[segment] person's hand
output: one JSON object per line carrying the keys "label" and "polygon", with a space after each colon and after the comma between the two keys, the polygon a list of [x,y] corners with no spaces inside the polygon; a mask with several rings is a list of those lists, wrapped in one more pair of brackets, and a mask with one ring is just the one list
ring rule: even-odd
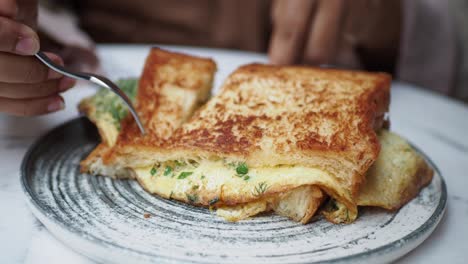
{"label": "person's hand", "polygon": [[[0,0],[0,112],[23,116],[38,115],[56,111],[64,108],[63,98],[59,94],[73,86],[75,82],[71,78],[66,78],[55,72],[49,69],[33,56],[40,49],[39,38],[33,28],[35,26],[37,14],[37,0]],[[55,62],[63,65],[61,58],[56,55],[48,53],[49,58]]]}
{"label": "person's hand", "polygon": [[290,64],[299,63],[319,65],[326,64],[356,68],[374,63],[383,65],[394,63],[398,50],[400,31],[400,0],[393,1],[381,0],[355,0],[351,1],[341,0],[277,0],[273,3],[272,10],[273,31],[269,49],[269,56],[272,63],[279,64]]}

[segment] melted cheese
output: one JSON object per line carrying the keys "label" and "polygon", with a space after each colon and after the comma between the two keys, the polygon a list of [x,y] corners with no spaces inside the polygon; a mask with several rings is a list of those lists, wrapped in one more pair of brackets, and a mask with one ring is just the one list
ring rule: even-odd
{"label": "melted cheese", "polygon": [[[166,198],[171,198],[196,204],[211,205],[219,201],[228,201],[231,205],[221,207],[217,214],[228,220],[235,221],[246,218],[255,214],[268,210],[268,202],[262,198],[271,191],[275,193],[285,187],[289,190],[305,185],[317,184],[328,186],[334,186],[334,189],[340,191],[340,185],[327,173],[319,169],[300,166],[285,166],[250,168],[247,174],[242,175],[236,174],[236,167],[221,161],[202,160],[199,164],[193,165],[188,163],[182,165],[171,162],[164,163],[159,166],[135,169],[137,179],[149,192],[157,194]],[[172,169],[171,173],[165,173],[167,166]]]}

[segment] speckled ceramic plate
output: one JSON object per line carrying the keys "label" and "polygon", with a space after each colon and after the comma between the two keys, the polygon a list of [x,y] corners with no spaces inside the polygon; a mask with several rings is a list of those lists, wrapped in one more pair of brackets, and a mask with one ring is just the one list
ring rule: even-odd
{"label": "speckled ceramic plate", "polygon": [[[407,253],[425,240],[438,224],[444,212],[447,197],[445,184],[435,165],[426,158],[436,172],[433,181],[412,201],[397,212],[387,212],[379,209],[365,208],[360,210],[360,215],[355,223],[348,225],[334,225],[318,217],[313,223],[302,225],[279,216],[269,214],[236,223],[225,222],[207,209],[195,207],[175,201],[167,200],[146,193],[136,182],[91,176],[79,173],[79,162],[98,144],[98,135],[93,125],[84,118],[78,118],[55,129],[38,141],[25,156],[22,166],[22,183],[29,205],[36,216],[56,237],[75,250],[93,259],[103,262],[134,263],[138,262],[169,263],[187,262],[192,263],[305,263],[322,261],[329,262],[353,262],[379,263],[391,261]],[[144,214],[151,214],[145,219]]]}

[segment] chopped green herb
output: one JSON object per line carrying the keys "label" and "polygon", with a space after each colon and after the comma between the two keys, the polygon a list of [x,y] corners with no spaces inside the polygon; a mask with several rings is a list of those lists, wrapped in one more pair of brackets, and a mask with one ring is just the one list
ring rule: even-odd
{"label": "chopped green herb", "polygon": [[255,196],[259,196],[263,194],[267,190],[268,186],[266,182],[261,182],[258,184],[259,185],[255,187],[253,195],[254,194]]}
{"label": "chopped green herb", "polygon": [[193,172],[181,172],[178,177],[177,179],[184,179],[193,174]]}
{"label": "chopped green herb", "polygon": [[197,190],[199,187],[199,185],[193,185],[192,188],[192,190]]}
{"label": "chopped green herb", "polygon": [[[96,116],[108,115],[112,118],[112,122],[115,127],[120,131],[120,121],[127,115],[128,111],[123,102],[117,95],[107,89],[101,88],[95,95],[91,97],[91,99],[96,108]],[[134,103],[138,86],[138,79],[132,78],[134,79],[128,79],[118,80],[116,83],[121,89],[130,99]]]}
{"label": "chopped green herb", "polygon": [[176,168],[183,167],[181,166],[186,166],[187,165],[186,162],[182,161],[175,160],[177,161],[175,161],[176,167]]}
{"label": "chopped green herb", "polygon": [[250,178],[249,174],[248,176],[247,174],[243,179],[246,181],[248,181]]}
{"label": "chopped green herb", "polygon": [[209,201],[209,206],[211,206],[215,204],[220,201],[219,197],[217,197],[213,198],[213,199]]}
{"label": "chopped green herb", "polygon": [[164,172],[164,176],[169,176],[171,174],[173,170],[171,166],[166,166]]}
{"label": "chopped green herb", "polygon": [[194,203],[198,201],[198,195],[196,194],[192,194],[194,195],[190,194],[186,194],[187,199],[191,202]]}
{"label": "chopped green herb", "polygon": [[150,173],[153,177],[157,172],[157,170],[156,165],[152,167],[150,171]]}
{"label": "chopped green herb", "polygon": [[247,165],[244,163],[240,163],[236,168],[236,170],[237,174],[242,175],[243,175],[247,174],[249,170],[248,169]]}
{"label": "chopped green herb", "polygon": [[205,179],[205,175],[201,175],[200,179],[201,177],[201,179]]}
{"label": "chopped green herb", "polygon": [[173,193],[173,191],[171,191],[169,198],[170,199],[172,199]]}

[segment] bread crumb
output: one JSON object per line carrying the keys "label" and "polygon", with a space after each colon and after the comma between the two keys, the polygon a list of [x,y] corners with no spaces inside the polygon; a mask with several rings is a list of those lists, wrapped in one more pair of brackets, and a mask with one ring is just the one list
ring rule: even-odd
{"label": "bread crumb", "polygon": [[143,215],[145,219],[147,219],[151,217],[151,214],[147,213],[146,213]]}

